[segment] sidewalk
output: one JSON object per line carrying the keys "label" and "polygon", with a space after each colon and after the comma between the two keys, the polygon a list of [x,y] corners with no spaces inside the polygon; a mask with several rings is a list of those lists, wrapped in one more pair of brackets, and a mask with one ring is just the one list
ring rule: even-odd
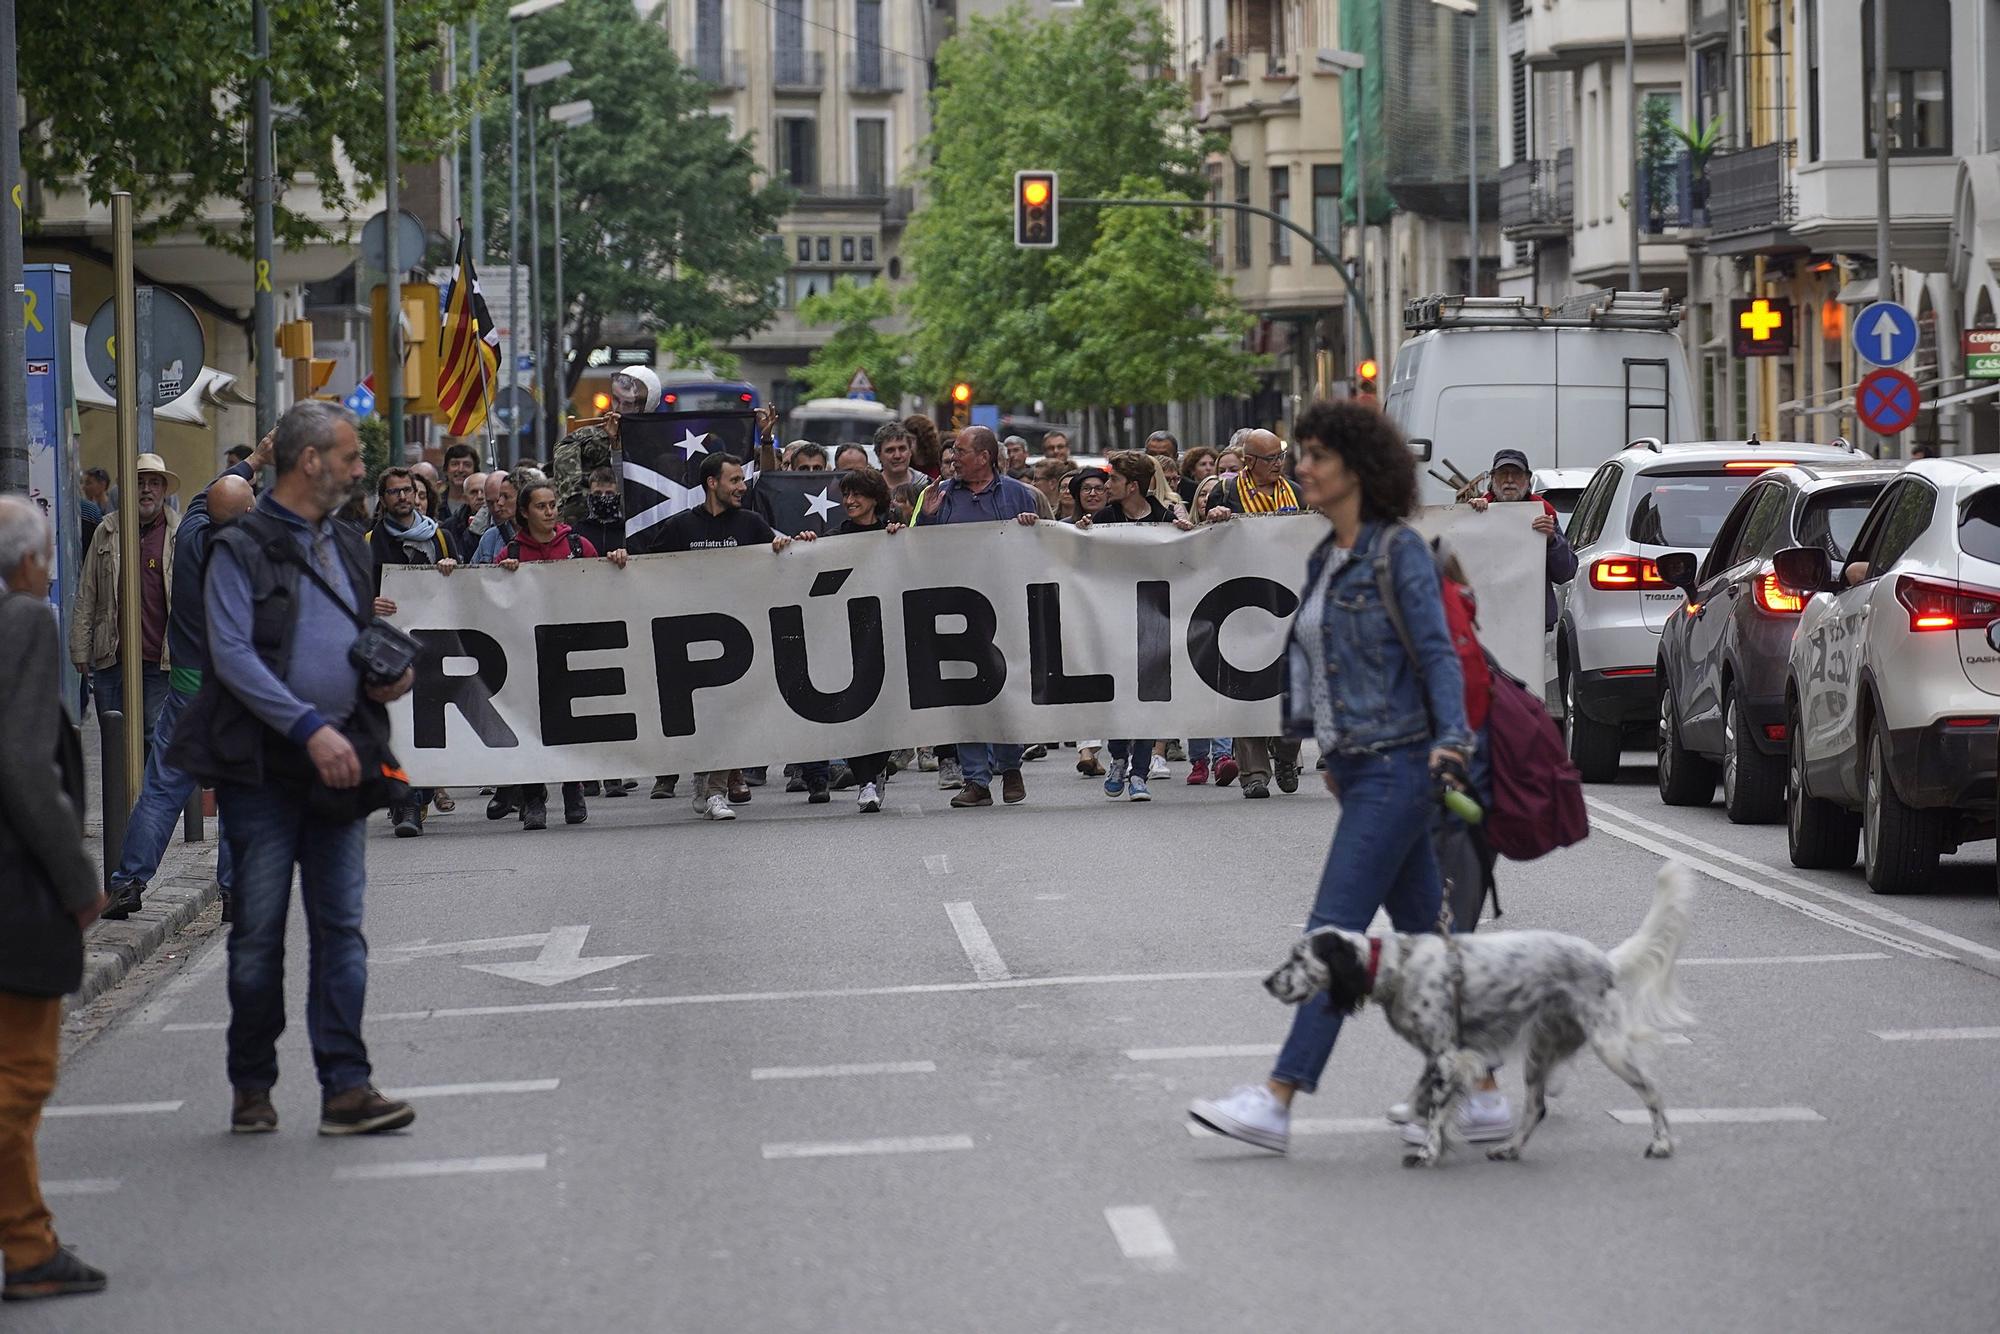
{"label": "sidewalk", "polygon": [[[219,896],[214,878],[217,824],[214,820],[205,821],[206,842],[185,843],[178,833],[168,846],[140,911],[123,921],[98,921],[86,932],[84,978],[81,989],[66,1001],[69,1011],[78,1010],[113,987],[170,940]],[[101,874],[103,859],[100,733],[93,710],[81,728],[87,798],[84,826],[86,848]]]}

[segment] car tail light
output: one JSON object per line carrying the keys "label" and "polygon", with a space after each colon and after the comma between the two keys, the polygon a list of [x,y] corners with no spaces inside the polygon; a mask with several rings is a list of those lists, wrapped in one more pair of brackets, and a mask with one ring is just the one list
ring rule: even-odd
{"label": "car tail light", "polygon": [[1740,460],[1727,462],[1723,465],[1725,470],[1739,472],[1764,471],[1777,468],[1796,466],[1793,461],[1783,460]]}
{"label": "car tail light", "polygon": [[665,404],[673,404],[677,402],[677,395],[670,393],[663,396],[662,402]]}
{"label": "car tail light", "polygon": [[1655,668],[1644,666],[1635,666],[1631,667],[1613,668],[1604,669],[1602,675],[1608,678],[1623,678],[1649,676],[1654,673]]}
{"label": "car tail light", "polygon": [[1898,578],[1895,595],[1910,613],[1910,629],[1914,632],[1946,630],[1982,630],[2000,617],[2000,592],[1959,584],[1923,579],[1905,575]]}
{"label": "car tail light", "polygon": [[1994,719],[1989,716],[1976,716],[1974,717],[1960,717],[1945,719],[1945,725],[1949,728],[1981,728],[1993,725]]}
{"label": "car tail light", "polygon": [[1758,606],[1766,612],[1777,614],[1799,614],[1805,606],[1805,598],[1800,594],[1787,590],[1778,580],[1775,574],[1767,572],[1759,577],[1754,584],[1754,595]]}
{"label": "car tail light", "polygon": [[1590,568],[1590,583],[1595,589],[1622,590],[1649,588],[1662,589],[1668,587],[1660,576],[1654,561],[1632,556],[1606,556],[1595,559]]}

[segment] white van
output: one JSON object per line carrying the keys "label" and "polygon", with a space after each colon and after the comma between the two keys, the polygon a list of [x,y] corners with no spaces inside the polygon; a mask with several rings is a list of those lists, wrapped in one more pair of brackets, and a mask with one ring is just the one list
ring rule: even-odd
{"label": "white van", "polygon": [[1397,351],[1383,408],[1403,431],[1425,468],[1422,502],[1442,505],[1455,499],[1454,473],[1468,480],[1482,476],[1496,450],[1510,446],[1525,453],[1531,469],[1593,468],[1637,438],[1683,440],[1697,435],[1685,353],[1679,334],[1682,310],[1662,292],[1603,292],[1580,295],[1553,309],[1531,305],[1523,298],[1427,297],[1407,303],[1404,324],[1411,334]]}
{"label": "white van", "polygon": [[787,419],[785,442],[802,438],[833,449],[846,444],[870,444],[878,426],[901,417],[892,408],[877,401],[851,398],[822,398],[807,401],[792,409]]}

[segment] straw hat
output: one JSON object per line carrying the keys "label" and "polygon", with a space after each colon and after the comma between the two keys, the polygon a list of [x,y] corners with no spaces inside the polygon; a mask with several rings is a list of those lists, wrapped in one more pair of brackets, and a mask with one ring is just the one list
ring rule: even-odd
{"label": "straw hat", "polygon": [[162,457],[154,453],[141,453],[137,459],[136,473],[140,475],[151,473],[163,475],[167,483],[166,494],[170,496],[178,493],[181,484],[178,476],[167,467]]}

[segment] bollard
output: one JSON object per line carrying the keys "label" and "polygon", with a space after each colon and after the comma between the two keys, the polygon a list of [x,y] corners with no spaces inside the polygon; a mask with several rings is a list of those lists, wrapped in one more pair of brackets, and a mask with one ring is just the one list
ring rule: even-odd
{"label": "bollard", "polygon": [[191,793],[184,809],[183,830],[183,838],[185,843],[199,843],[205,841],[204,807],[202,790],[198,787]]}
{"label": "bollard", "polygon": [[113,874],[122,859],[122,844],[131,808],[130,794],[126,792],[124,737],[124,714],[116,711],[99,711],[102,803],[102,841],[104,886],[108,892]]}

